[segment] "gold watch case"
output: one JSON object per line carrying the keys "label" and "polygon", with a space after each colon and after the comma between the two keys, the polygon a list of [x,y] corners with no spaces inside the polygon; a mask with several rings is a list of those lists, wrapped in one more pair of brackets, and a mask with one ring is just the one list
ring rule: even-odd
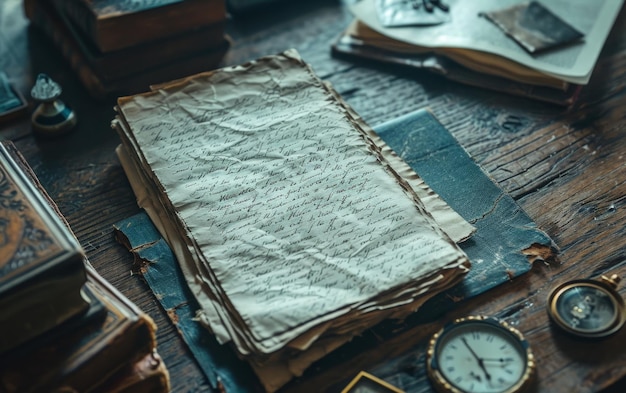
{"label": "gold watch case", "polygon": [[535,362],[529,343],[519,331],[505,322],[495,318],[480,315],[460,318],[446,325],[430,339],[427,354],[427,373],[435,389],[442,393],[477,393],[487,391],[494,393],[517,393],[527,391],[535,375]]}
{"label": "gold watch case", "polygon": [[569,281],[554,288],[548,298],[548,313],[552,320],[558,327],[575,336],[586,338],[601,338],[606,337],[616,332],[623,326],[626,319],[626,307],[623,299],[616,289],[620,279],[616,274],[609,278],[603,275],[600,280],[586,279]]}

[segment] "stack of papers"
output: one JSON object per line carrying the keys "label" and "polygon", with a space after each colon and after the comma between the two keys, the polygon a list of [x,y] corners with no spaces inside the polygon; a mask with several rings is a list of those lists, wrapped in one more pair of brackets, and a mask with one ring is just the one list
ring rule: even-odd
{"label": "stack of papers", "polygon": [[418,309],[426,300],[459,282],[470,268],[468,258],[456,243],[471,236],[473,229],[423,182],[328,85],[321,81],[299,55],[291,49],[285,53],[155,86],[152,92],[119,99],[114,127],[123,141],[117,152],[138,199],[176,255],[188,285],[201,307],[196,318],[222,343],[231,345],[240,357],[249,361],[267,391],[275,391],[323,356],[386,318],[404,318]]}

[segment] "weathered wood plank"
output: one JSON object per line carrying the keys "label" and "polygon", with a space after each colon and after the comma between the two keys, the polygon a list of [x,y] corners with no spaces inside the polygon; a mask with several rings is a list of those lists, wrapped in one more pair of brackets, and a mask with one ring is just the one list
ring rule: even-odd
{"label": "weathered wood plank", "polygon": [[[538,263],[529,273],[467,302],[462,302],[443,319],[397,336],[345,361],[342,367],[323,370],[323,361],[317,365],[320,374],[293,384],[288,392],[323,391],[322,387],[341,386],[360,369],[381,370],[375,367],[396,356],[407,355],[399,365],[404,374],[415,376],[411,392],[431,392],[423,371],[425,342],[445,321],[469,314],[488,314],[503,317],[526,334],[538,357],[538,392],[597,392],[621,379],[621,383],[612,387],[611,393],[626,391],[626,330],[607,340],[591,342],[576,340],[563,335],[550,326],[544,304],[551,288],[564,280],[610,273],[626,274],[626,111],[626,10],[622,13],[607,43],[590,84],[583,91],[579,103],[569,110],[520,98],[459,85],[433,75],[366,63],[348,62],[331,57],[330,45],[352,18],[343,5],[333,0],[303,4],[291,2],[245,17],[235,16],[228,26],[234,43],[224,63],[235,64],[295,47],[320,75],[331,83],[369,124],[375,125],[427,106],[489,173],[561,247],[559,261],[549,264]],[[90,100],[67,65],[38,32],[25,31],[26,21],[18,14],[20,1],[11,0],[0,3],[0,64],[17,82],[17,86],[26,95],[37,72],[46,72],[62,84],[66,100],[78,112],[80,125],[72,134],[57,140],[42,140],[25,135],[16,142],[68,220],[98,271],[154,318],[158,326],[159,350],[171,373],[174,392],[209,391],[209,386],[166,315],[140,276],[131,273],[133,260],[129,253],[113,239],[112,224],[138,211],[131,189],[113,151],[119,140],[108,124],[113,117],[113,102],[95,102]],[[28,119],[1,127],[1,135],[23,135],[30,129]]]}

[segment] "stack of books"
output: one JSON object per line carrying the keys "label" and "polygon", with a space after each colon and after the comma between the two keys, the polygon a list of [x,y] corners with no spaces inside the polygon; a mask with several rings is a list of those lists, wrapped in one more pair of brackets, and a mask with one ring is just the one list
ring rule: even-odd
{"label": "stack of books", "polygon": [[25,14],[32,24],[50,38],[69,63],[82,83],[94,98],[112,97],[144,91],[153,84],[216,68],[221,62],[230,45],[229,37],[225,34],[226,11],[225,0],[169,0],[147,1],[99,0],[24,0]]}
{"label": "stack of books", "polygon": [[[562,3],[550,0],[520,4],[514,1],[485,0],[469,2],[450,1],[448,11],[429,12],[423,7],[412,7],[410,2],[398,2],[379,0],[364,0],[350,4],[350,9],[355,18],[332,45],[333,55],[356,61],[365,59],[432,72],[456,82],[566,106],[573,104],[577,99],[582,88],[588,84],[600,52],[622,6],[623,0],[610,1],[594,6],[583,0]],[[533,42],[545,39],[550,45],[529,51],[526,40]],[[497,17],[511,22],[512,26],[505,25]],[[438,16],[437,22],[419,23],[434,18]],[[565,40],[566,32],[574,32],[569,40]]]}
{"label": "stack of books", "polygon": [[8,393],[66,391],[89,392],[167,392],[169,388],[169,374],[156,349],[155,324],[150,318],[95,272],[87,260],[79,244],[56,207],[22,157],[11,142],[1,142],[0,147],[0,244],[0,383],[0,391]]}

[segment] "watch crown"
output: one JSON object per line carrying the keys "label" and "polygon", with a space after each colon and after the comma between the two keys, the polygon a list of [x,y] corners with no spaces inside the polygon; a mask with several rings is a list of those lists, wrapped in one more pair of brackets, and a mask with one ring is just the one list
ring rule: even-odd
{"label": "watch crown", "polygon": [[603,281],[610,285],[615,289],[617,287],[621,280],[621,276],[620,278],[617,274],[613,274],[609,277],[605,276],[601,276],[602,281]]}

